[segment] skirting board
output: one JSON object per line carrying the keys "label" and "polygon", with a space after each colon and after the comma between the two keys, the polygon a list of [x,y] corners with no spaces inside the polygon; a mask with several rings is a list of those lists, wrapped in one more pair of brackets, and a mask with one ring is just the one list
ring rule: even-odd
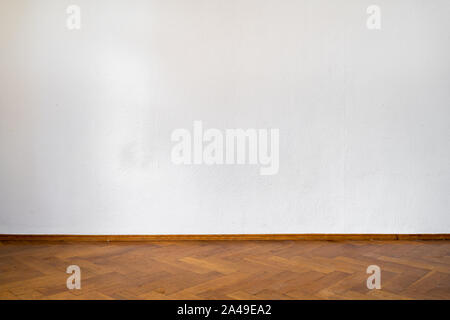
{"label": "skirting board", "polygon": [[282,240],[330,241],[359,240],[450,240],[450,234],[222,234],[200,235],[66,235],[20,234],[0,234],[0,241],[160,241],[201,240],[215,241],[228,240],[269,240],[273,241]]}

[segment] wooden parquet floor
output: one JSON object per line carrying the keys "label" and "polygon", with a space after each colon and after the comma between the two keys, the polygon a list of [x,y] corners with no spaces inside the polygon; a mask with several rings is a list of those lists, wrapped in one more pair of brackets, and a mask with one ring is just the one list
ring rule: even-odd
{"label": "wooden parquet floor", "polygon": [[[0,241],[0,299],[319,299],[450,299],[450,241],[207,241],[123,242],[52,242]],[[66,286],[67,275],[66,268],[70,265],[78,265],[81,269],[81,290],[68,290]],[[367,277],[366,270],[369,265],[378,265],[381,269],[381,290],[368,290],[366,284]]]}

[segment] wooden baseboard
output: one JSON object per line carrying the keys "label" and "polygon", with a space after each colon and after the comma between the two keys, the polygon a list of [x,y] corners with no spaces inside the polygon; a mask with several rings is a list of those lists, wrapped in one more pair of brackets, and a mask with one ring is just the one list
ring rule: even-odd
{"label": "wooden baseboard", "polygon": [[217,241],[226,240],[297,240],[320,241],[366,240],[450,240],[450,234],[227,234],[195,235],[60,235],[24,234],[0,234],[0,241],[160,241],[201,240]]}

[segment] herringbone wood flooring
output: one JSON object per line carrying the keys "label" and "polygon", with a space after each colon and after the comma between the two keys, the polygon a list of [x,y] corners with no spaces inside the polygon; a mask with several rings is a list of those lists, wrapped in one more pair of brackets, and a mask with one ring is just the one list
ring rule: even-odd
{"label": "herringbone wood flooring", "polygon": [[[450,299],[450,241],[342,241],[338,242],[320,241],[186,241],[106,243],[1,241],[0,246],[0,299],[7,299]],[[382,290],[368,290],[366,286],[366,268],[372,264],[380,266],[382,273]],[[68,290],[66,286],[66,268],[70,265],[78,265],[81,269],[81,290]]]}

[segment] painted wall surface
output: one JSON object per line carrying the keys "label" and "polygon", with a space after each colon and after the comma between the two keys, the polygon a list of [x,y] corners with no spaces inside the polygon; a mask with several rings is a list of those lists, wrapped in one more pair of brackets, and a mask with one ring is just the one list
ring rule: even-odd
{"label": "painted wall surface", "polygon": [[[450,2],[446,0],[343,0],[69,0],[0,0],[0,233],[91,234],[202,234],[225,233],[450,233]],[[222,130],[233,128],[279,129],[279,173],[261,176],[257,165],[175,165],[171,160],[171,133],[178,128],[192,129],[194,120],[202,121],[204,127]],[[368,30],[366,8],[374,3],[381,8],[381,29]],[[66,7],[75,4],[81,8],[81,29],[68,30]]]}

